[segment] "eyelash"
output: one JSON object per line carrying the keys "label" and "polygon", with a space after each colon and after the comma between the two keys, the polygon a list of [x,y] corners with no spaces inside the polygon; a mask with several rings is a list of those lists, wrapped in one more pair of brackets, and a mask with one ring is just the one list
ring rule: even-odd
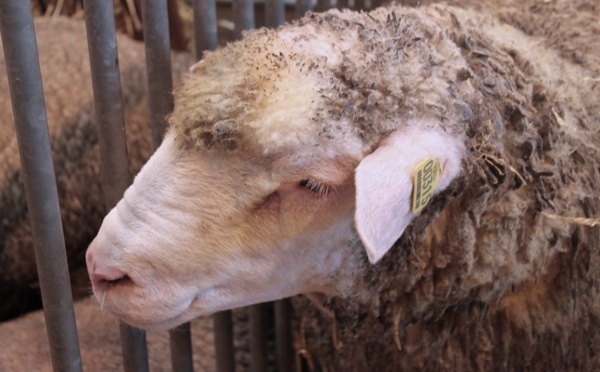
{"label": "eyelash", "polygon": [[318,196],[327,196],[332,190],[333,192],[333,187],[324,184],[314,180],[310,179],[305,179],[300,182],[300,185],[305,188],[316,194]]}

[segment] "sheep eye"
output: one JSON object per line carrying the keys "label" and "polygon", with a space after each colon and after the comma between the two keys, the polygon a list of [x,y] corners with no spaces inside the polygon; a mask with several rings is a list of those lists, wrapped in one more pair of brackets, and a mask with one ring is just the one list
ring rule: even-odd
{"label": "sheep eye", "polygon": [[307,179],[300,181],[300,185],[305,188],[318,195],[319,196],[325,196],[329,194],[332,190],[333,189],[332,187],[311,179]]}

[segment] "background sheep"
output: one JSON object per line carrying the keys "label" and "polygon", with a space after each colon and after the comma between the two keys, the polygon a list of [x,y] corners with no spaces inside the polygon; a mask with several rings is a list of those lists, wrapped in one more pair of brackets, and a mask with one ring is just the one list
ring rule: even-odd
{"label": "background sheep", "polygon": [[[98,229],[105,211],[100,182],[100,163],[85,28],[83,22],[61,18],[36,19],[37,37],[50,132],[69,263],[71,270],[84,267],[84,250]],[[40,301],[32,240],[24,192],[20,178],[20,165],[4,60],[4,56],[0,55],[0,181],[0,301],[0,321],[41,306]],[[118,36],[119,53],[131,170],[134,175],[151,153],[151,142],[147,98],[146,77],[143,44]],[[178,54],[173,61],[176,80],[189,64],[191,58]],[[75,297],[81,297],[89,286],[84,269],[76,280],[79,290]]]}
{"label": "background sheep", "polygon": [[[116,318],[102,312],[93,299],[89,298],[75,303],[75,310],[83,368],[87,371],[123,371],[123,362],[118,322]],[[36,311],[18,319],[0,324],[0,332],[3,336],[0,341],[0,371],[52,371],[44,317],[42,311]],[[194,347],[194,361],[195,369],[199,371],[215,371],[214,343],[212,327],[212,320],[208,318],[197,318],[192,324],[192,340]],[[169,353],[169,338],[166,332],[149,332],[147,336],[149,363],[152,371],[171,371],[171,361]]]}
{"label": "background sheep", "polygon": [[[121,0],[117,1],[113,1],[113,5],[115,17],[115,26],[118,32],[122,32],[134,39],[139,40],[143,40],[142,13],[141,0]],[[34,16],[39,16],[43,15],[49,17],[65,16],[83,19],[83,0],[32,0],[32,9]],[[183,51],[188,49],[188,41],[189,35],[185,32],[179,10],[181,0],[167,1],[168,9],[170,43],[173,50]]]}
{"label": "background sheep", "polygon": [[[364,14],[332,12],[309,16],[292,26],[249,33],[244,40],[208,56],[195,69],[177,95],[169,134],[115,209],[106,218],[86,257],[96,296],[106,310],[137,326],[165,329],[200,314],[304,292],[320,291],[332,296],[317,311],[298,303],[302,316],[298,340],[302,353],[314,355],[325,369],[342,370],[537,368],[597,369],[600,338],[593,330],[600,324],[598,232],[592,228],[556,221],[552,216],[595,217],[600,206],[595,186],[600,180],[598,157],[600,107],[596,68],[574,65],[552,50],[490,16],[443,6],[413,10],[395,7]],[[438,160],[442,169],[437,192],[430,205],[415,217],[410,211],[411,176],[418,162],[430,156]]]}
{"label": "background sheep", "polygon": [[[83,368],[87,371],[116,371],[123,370],[123,361],[118,322],[116,318],[102,311],[94,299],[88,298],[75,302],[74,306]],[[46,333],[44,314],[39,310],[13,320],[0,323],[0,332],[3,336],[0,340],[0,371],[52,371],[49,348]],[[216,365],[213,328],[213,320],[208,317],[199,317],[191,322],[192,335],[193,357],[195,370],[208,372],[216,370]],[[247,310],[243,309],[233,310],[234,336],[234,354],[236,371],[251,371],[249,326]],[[146,332],[150,371],[172,371],[168,332]],[[272,332],[273,325],[268,323],[268,331]],[[275,345],[269,344],[269,350],[273,349]]]}

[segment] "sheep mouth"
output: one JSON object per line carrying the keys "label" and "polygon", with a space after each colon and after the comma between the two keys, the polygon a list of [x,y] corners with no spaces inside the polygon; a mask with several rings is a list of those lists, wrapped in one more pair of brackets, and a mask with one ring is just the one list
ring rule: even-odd
{"label": "sheep mouth", "polygon": [[204,306],[200,305],[203,300],[206,291],[202,291],[187,301],[182,310],[175,315],[162,320],[152,321],[140,321],[139,319],[131,318],[125,315],[118,315],[118,317],[126,323],[137,328],[139,328],[150,331],[162,331],[172,329],[198,316],[206,315],[210,315],[210,312],[201,311]]}

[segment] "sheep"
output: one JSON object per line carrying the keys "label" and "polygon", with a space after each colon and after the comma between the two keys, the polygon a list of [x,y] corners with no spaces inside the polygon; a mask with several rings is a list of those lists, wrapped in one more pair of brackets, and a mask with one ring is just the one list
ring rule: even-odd
{"label": "sheep", "polygon": [[[101,311],[93,297],[88,296],[74,303],[75,317],[77,325],[79,343],[83,369],[87,371],[114,371],[123,370],[123,361],[118,322],[116,318]],[[0,371],[52,371],[49,348],[43,311],[39,310],[13,320],[0,323],[0,334],[4,335],[0,341]],[[216,363],[214,343],[213,322],[210,317],[199,317],[191,322],[192,355],[195,370],[209,372],[216,370]],[[249,323],[247,311],[243,308],[232,311],[234,330],[234,356],[236,371],[251,371]],[[164,332],[146,332],[149,368],[153,371],[171,371],[170,347],[168,334]]]}
{"label": "sheep", "polygon": [[[63,18],[44,18],[35,20],[50,132],[69,264],[72,271],[85,266],[84,256],[85,250],[98,230],[105,212],[99,178],[100,164],[85,27],[83,21]],[[4,60],[4,56],[0,55],[0,190],[0,314],[0,320],[11,318],[41,305],[33,252],[33,243],[24,193],[20,177],[20,165]],[[150,137],[144,53],[143,45],[118,35],[119,53],[131,172],[136,173],[150,156],[152,147]],[[174,55],[173,64],[176,80],[189,67],[190,57],[183,55]],[[77,289],[77,298],[87,293],[88,283],[84,291]]]}
{"label": "sheep", "polygon": [[[121,344],[119,338],[119,328],[117,319],[107,314],[103,313],[92,298],[88,297],[74,304],[83,368],[89,371],[116,371],[123,370],[123,359],[121,355]],[[45,331],[45,321],[42,311],[36,311],[17,319],[0,324],[0,332],[3,336],[0,341],[0,371],[52,371],[52,366],[50,362],[50,352]],[[208,318],[198,318],[192,322],[192,333],[194,349],[193,357],[196,370],[203,371],[215,371],[215,359],[213,343],[212,321]],[[147,333],[149,364],[152,371],[171,371],[171,362],[169,352],[169,341],[167,333]]]}
{"label": "sheep", "polygon": [[412,9],[393,5],[366,13],[332,11],[308,15],[292,25],[246,33],[244,39],[210,54],[194,66],[175,96],[175,106],[163,144],[142,169],[122,199],[106,218],[85,255],[94,293],[104,310],[135,326],[150,329],[169,328],[203,314],[307,292],[319,306],[295,299],[299,320],[296,343],[299,355],[310,355],[309,365],[319,364],[323,370],[381,370],[598,369],[600,337],[595,330],[600,324],[600,236],[597,229],[600,200],[595,186],[600,182],[600,91],[597,68],[574,64],[538,39],[531,38],[489,14],[442,5]]}

